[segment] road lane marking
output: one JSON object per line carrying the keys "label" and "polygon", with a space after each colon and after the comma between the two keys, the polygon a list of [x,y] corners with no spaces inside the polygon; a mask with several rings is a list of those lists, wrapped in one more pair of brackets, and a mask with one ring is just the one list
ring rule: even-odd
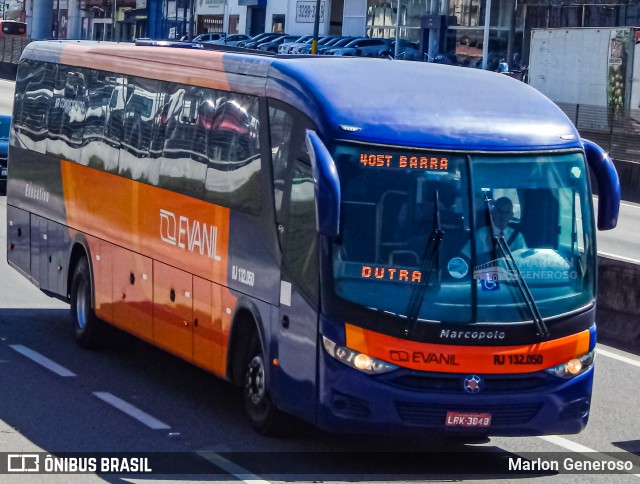
{"label": "road lane marking", "polygon": [[[598,455],[604,455],[613,462],[622,462],[621,460],[610,456],[603,452],[599,452],[588,447],[557,435],[551,435],[547,436],[538,436],[538,438],[545,441],[568,450],[585,456],[593,460],[597,458]],[[640,477],[640,474],[628,474],[636,477]],[[630,457],[636,454],[630,453]]]}
{"label": "road lane marking", "polygon": [[154,430],[166,429],[170,429],[171,427],[155,418],[131,404],[107,392],[92,392],[95,396],[133,418]]}
{"label": "road lane marking", "polygon": [[76,377],[74,373],[41,354],[22,345],[9,345],[12,349],[60,376],[65,377]]}
{"label": "road lane marking", "polygon": [[639,367],[640,367],[640,361],[617,354],[603,349],[597,348],[596,353],[604,356],[614,359]]}
{"label": "road lane marking", "polygon": [[259,478],[259,477],[240,466],[214,452],[208,452],[204,451],[197,454],[226,472],[247,484],[270,484],[270,482]]}

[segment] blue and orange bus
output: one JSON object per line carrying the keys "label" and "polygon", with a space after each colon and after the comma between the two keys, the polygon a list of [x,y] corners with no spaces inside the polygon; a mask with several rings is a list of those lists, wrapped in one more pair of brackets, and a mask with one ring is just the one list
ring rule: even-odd
{"label": "blue and orange bus", "polygon": [[82,348],[101,344],[115,326],[240,386],[252,427],[265,434],[283,428],[282,418],[289,413],[331,431],[418,434],[430,431],[503,435],[577,433],[588,423],[596,339],[596,243],[589,168],[599,189],[598,228],[614,228],[619,204],[619,181],[610,159],[597,145],[580,138],[574,126],[554,104],[526,84],[493,73],[441,65],[386,60],[272,56],[224,50],[75,42],[32,42],[23,53],[17,76],[9,162],[7,205],[8,262],[43,291],[70,303],[75,338]]}

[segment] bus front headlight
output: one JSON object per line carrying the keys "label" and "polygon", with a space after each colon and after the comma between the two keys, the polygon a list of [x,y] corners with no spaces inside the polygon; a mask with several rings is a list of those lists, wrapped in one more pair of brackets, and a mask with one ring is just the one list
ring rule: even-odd
{"label": "bus front headlight", "polygon": [[547,373],[563,378],[568,379],[572,378],[582,373],[592,366],[595,356],[595,350],[592,351],[578,358],[572,359],[565,363],[546,369]]}
{"label": "bus front headlight", "polygon": [[399,368],[395,365],[372,357],[363,353],[358,352],[346,347],[340,346],[329,339],[323,336],[323,345],[327,353],[334,358],[348,366],[370,375],[386,373]]}

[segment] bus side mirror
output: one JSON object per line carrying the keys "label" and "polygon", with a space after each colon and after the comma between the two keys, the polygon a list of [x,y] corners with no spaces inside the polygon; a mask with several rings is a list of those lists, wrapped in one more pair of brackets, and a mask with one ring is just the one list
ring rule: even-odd
{"label": "bus side mirror", "polygon": [[331,237],[336,237],[339,233],[339,227],[341,195],[338,175],[334,160],[314,130],[306,130],[306,144],[311,160],[313,176],[315,184],[317,230],[322,234]]}
{"label": "bus side mirror", "polygon": [[599,230],[609,230],[615,228],[617,224],[621,194],[620,196],[620,185],[618,175],[614,165],[610,157],[600,146],[586,139],[581,140],[584,148],[588,164],[593,173],[598,185],[598,209],[597,226]]}

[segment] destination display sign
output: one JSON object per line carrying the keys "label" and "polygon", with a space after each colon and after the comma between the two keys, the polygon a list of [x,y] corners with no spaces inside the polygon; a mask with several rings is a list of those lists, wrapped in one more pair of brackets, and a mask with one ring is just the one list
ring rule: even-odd
{"label": "destination display sign", "polygon": [[379,168],[407,169],[416,170],[424,170],[447,171],[449,166],[448,158],[440,155],[416,154],[408,153],[404,154],[396,153],[360,153],[359,161],[363,166]]}

